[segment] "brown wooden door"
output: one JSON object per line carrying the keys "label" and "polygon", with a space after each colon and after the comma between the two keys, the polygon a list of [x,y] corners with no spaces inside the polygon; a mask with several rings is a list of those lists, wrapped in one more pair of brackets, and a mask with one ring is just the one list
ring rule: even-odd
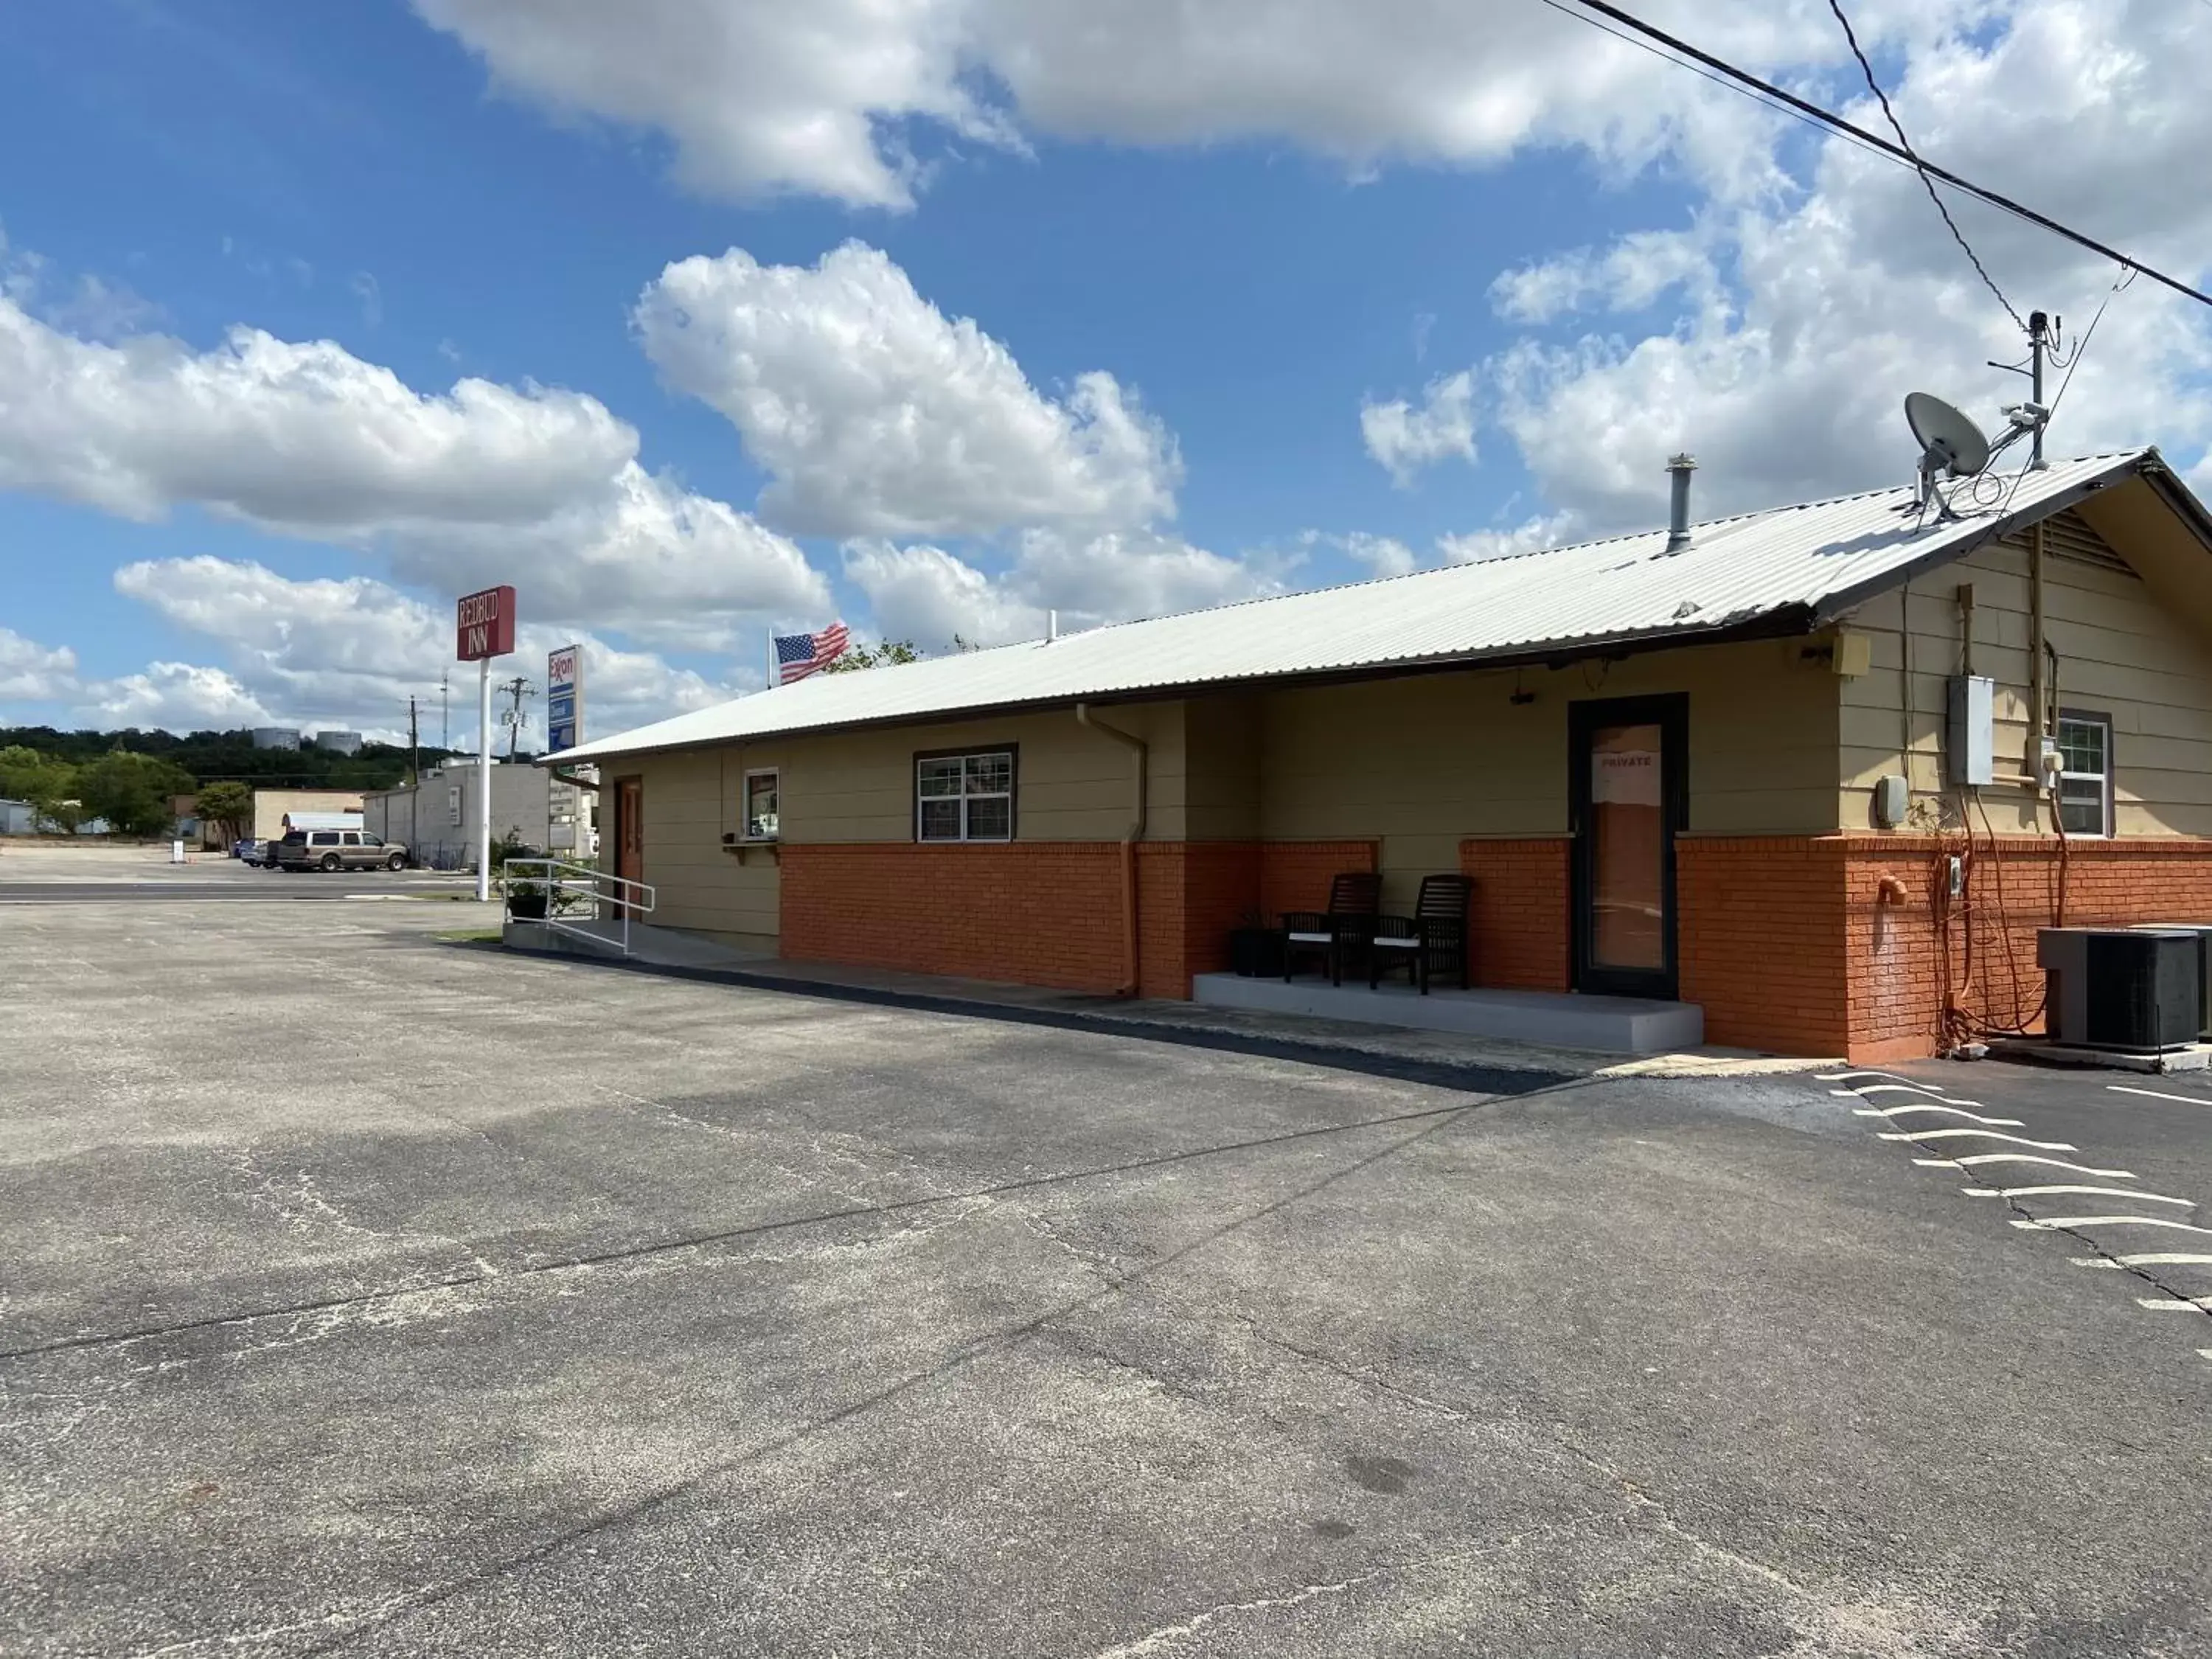
{"label": "brown wooden door", "polygon": [[617,848],[615,874],[629,881],[643,881],[642,779],[635,776],[619,779],[617,784],[616,836]]}

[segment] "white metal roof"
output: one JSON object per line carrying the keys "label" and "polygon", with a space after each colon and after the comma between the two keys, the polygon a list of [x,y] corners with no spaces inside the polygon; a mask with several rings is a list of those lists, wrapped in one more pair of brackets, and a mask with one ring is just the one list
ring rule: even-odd
{"label": "white metal roof", "polygon": [[1528,656],[1607,644],[1680,642],[1761,624],[1814,626],[1923,565],[1942,562],[2158,462],[2154,448],[2052,463],[2047,471],[1984,481],[1984,507],[1962,487],[1954,499],[1964,521],[1943,522],[1916,514],[1908,486],[1698,524],[1688,548],[1669,556],[1662,530],[1224,606],[851,674],[826,674],[580,745],[552,758],[562,765],[609,756],[837,727],[1147,694],[1227,683]]}

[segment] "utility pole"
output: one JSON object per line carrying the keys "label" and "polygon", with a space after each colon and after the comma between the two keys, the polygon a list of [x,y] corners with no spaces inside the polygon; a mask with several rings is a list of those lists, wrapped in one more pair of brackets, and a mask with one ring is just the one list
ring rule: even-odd
{"label": "utility pole", "polygon": [[410,708],[410,760],[409,773],[409,784],[411,788],[419,786],[419,730],[416,697],[411,693],[409,699]]}
{"label": "utility pole", "polygon": [[442,714],[441,733],[441,745],[450,757],[452,751],[450,716],[450,669],[441,671],[441,705]]}
{"label": "utility pole", "polygon": [[2045,457],[2045,423],[2039,413],[2047,407],[2044,398],[2044,380],[2049,325],[2046,313],[2039,309],[2030,313],[2029,323],[2032,362],[2032,399],[2039,413],[2038,421],[2032,435],[2031,471],[2048,470]]}
{"label": "utility pole", "polygon": [[510,747],[508,759],[512,763],[517,757],[520,732],[523,723],[522,703],[526,696],[535,695],[535,690],[525,677],[519,676],[501,688],[512,696],[513,706],[507,721],[510,730]]}

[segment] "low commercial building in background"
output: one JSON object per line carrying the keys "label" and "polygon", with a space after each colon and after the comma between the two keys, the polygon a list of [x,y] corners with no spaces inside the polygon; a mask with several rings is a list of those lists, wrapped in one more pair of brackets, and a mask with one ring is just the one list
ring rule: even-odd
{"label": "low commercial building in background", "polygon": [[281,837],[285,832],[288,820],[305,814],[362,814],[364,797],[359,790],[258,789],[253,792],[254,803],[251,834],[253,840],[263,841]]}
{"label": "low commercial building in background", "polygon": [[[425,867],[455,870],[473,867],[477,842],[478,768],[473,757],[457,757],[422,772],[419,784],[364,794],[365,828],[386,840],[406,844],[416,863]],[[597,850],[596,811],[592,793],[533,765],[495,762],[491,769],[491,828],[495,840],[521,842],[555,856],[594,857]]]}

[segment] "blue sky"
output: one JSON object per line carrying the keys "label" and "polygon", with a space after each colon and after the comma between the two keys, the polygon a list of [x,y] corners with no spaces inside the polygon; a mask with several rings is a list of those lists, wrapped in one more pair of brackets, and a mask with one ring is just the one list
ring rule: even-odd
{"label": "blue sky", "polygon": [[[921,0],[890,38],[884,9],[823,0],[802,31],[778,7],[641,0],[611,33],[602,9],[462,0],[303,7],[263,0],[82,0],[0,11],[0,145],[21,164],[0,179],[8,334],[0,350],[0,719],[76,723],[401,725],[405,694],[435,686],[453,595],[486,579],[518,585],[531,649],[589,638],[601,732],[750,688],[767,624],[997,640],[1034,632],[1048,605],[1081,624],[1507,551],[1648,519],[1672,447],[1697,447],[1715,509],[1889,483],[1905,460],[1891,410],[1923,378],[1972,408],[2012,394],[1976,366],[2009,337],[1913,182],[1533,4],[1478,26],[1426,1],[1226,0],[1206,22],[1146,0],[1102,28],[1064,1]],[[2179,158],[2209,136],[2185,76],[2212,62],[2212,13],[2048,3],[1864,8],[1860,24],[1927,149],[2186,268],[2207,243],[2172,202],[2076,185],[2124,149],[2142,170],[2145,112]],[[2207,435],[2202,322],[2132,290],[2106,325],[2061,447],[2155,440],[2195,466]],[[1856,96],[1824,8],[1651,8],[1691,32],[1850,105]],[[1960,210],[1991,265],[2036,303],[2085,315],[2108,275],[2034,232]],[[2065,177],[2023,161],[2039,118],[2071,135]],[[464,378],[489,383],[491,407],[453,401]]]}

